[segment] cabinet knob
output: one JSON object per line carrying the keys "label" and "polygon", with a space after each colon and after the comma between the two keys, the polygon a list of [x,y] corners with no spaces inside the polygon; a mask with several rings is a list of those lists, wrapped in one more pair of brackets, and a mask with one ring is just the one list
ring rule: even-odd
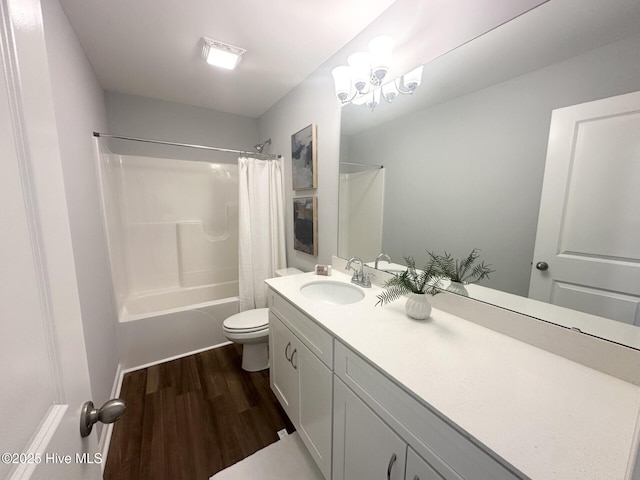
{"label": "cabinet knob", "polygon": [[291,355],[291,357],[290,362],[293,367],[293,368],[297,370],[297,364],[295,364],[293,360],[294,360],[294,356],[296,355],[297,351],[297,349],[294,349]]}
{"label": "cabinet knob", "polygon": [[391,473],[393,466],[397,459],[397,457],[395,453],[393,453],[389,461],[387,472],[387,480],[390,480],[391,478]]}
{"label": "cabinet knob", "polygon": [[292,342],[288,342],[288,343],[285,348],[284,354],[287,361],[291,362],[291,357],[289,357],[288,352],[289,347],[290,349],[291,343]]}

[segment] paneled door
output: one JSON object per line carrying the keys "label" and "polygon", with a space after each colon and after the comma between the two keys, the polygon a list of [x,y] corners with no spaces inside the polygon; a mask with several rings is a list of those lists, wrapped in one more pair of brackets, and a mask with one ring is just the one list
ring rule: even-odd
{"label": "paneled door", "polygon": [[640,325],[640,92],[628,94],[553,110],[530,286],[529,297],[631,324]]}
{"label": "paneled door", "polygon": [[83,402],[91,399],[91,394],[65,195],[50,88],[39,0],[0,0],[0,327],[0,477],[10,479],[97,479],[102,477],[95,433],[83,439],[80,435],[79,413]]}

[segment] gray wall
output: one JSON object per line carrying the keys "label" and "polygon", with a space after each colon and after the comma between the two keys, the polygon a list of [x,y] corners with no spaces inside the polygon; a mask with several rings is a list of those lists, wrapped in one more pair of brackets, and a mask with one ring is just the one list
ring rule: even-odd
{"label": "gray wall", "polygon": [[[331,258],[337,251],[338,195],[338,170],[340,123],[340,108],[334,93],[333,80],[328,69],[321,67],[264,114],[259,120],[259,132],[261,138],[273,138],[271,152],[283,154],[285,161],[285,211],[288,266],[307,271],[311,271],[316,263],[331,263]],[[312,123],[317,124],[318,160],[317,166],[318,184],[317,189],[294,192],[292,188],[291,165],[291,135]],[[318,199],[318,257],[293,250],[293,220],[292,197],[316,195]]]}
{"label": "gray wall", "polygon": [[[128,136],[183,143],[253,151],[253,146],[261,141],[258,136],[258,119],[215,111],[210,109],[137,96],[105,91],[106,107],[109,133]],[[162,147],[146,143],[118,141],[108,141],[108,146],[116,153],[189,159],[195,160],[204,159],[215,159],[220,161],[237,163],[238,154],[220,153],[204,153],[195,149]]]}
{"label": "gray wall", "polygon": [[496,271],[484,285],[525,296],[528,290],[551,113],[556,108],[640,90],[640,35],[604,47],[396,120],[350,137],[350,161],[383,164],[387,170],[384,221],[383,250],[398,262],[405,255],[413,255],[419,263],[426,258],[425,249],[451,252],[458,256],[466,255],[472,248],[482,248],[482,258],[494,265]]}
{"label": "gray wall", "polygon": [[100,405],[110,398],[118,362],[116,351],[115,324],[117,316],[111,281],[106,243],[101,213],[92,130],[103,130],[106,126],[103,92],[57,0],[42,2],[45,34],[60,151],[61,155],[71,234],[92,394],[94,403]]}

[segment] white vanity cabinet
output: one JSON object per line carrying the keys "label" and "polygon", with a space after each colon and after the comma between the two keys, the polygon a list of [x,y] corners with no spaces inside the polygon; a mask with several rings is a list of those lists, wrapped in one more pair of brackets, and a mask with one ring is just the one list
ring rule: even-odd
{"label": "white vanity cabinet", "polygon": [[391,466],[387,478],[393,479],[422,480],[511,480],[527,478],[512,467],[478,445],[440,416],[401,388],[357,354],[336,339],[335,346],[334,405],[334,453],[333,480],[357,480],[361,478],[385,478],[387,467]]}
{"label": "white vanity cabinet", "polygon": [[333,384],[332,379],[333,353],[333,339],[329,334],[276,293],[269,291],[270,357],[270,379],[271,387],[325,478],[331,479],[331,441]]}
{"label": "white vanity cabinet", "polygon": [[[366,478],[386,478],[392,480],[442,480],[446,478],[441,475],[423,459],[397,434],[335,375],[334,380],[334,459],[333,480],[361,479]],[[454,473],[449,471],[450,478],[460,478]]]}
{"label": "white vanity cabinet", "polygon": [[[619,378],[522,341],[526,338],[555,338],[559,327],[534,329],[528,319],[476,305],[457,304],[458,296],[444,297],[442,306],[465,312],[477,322],[435,307],[429,322],[408,321],[400,302],[384,308],[375,307],[380,288],[363,289],[364,299],[350,304],[332,304],[304,293],[305,286],[315,282],[349,284],[349,277],[336,267],[332,277],[320,279],[313,273],[268,279],[269,291],[272,388],[287,411],[309,451],[328,480],[384,479],[407,480],[524,480],[529,478],[551,480],[604,479],[640,479],[635,468],[638,436],[636,419],[640,410],[640,386],[623,378],[634,373],[617,360],[618,354],[627,353],[580,334],[571,350],[606,352],[601,365],[625,374]],[[500,332],[520,330],[512,321],[523,327],[520,341]],[[627,358],[632,366],[638,363],[638,354]],[[484,324],[500,326],[500,331],[487,328]]]}

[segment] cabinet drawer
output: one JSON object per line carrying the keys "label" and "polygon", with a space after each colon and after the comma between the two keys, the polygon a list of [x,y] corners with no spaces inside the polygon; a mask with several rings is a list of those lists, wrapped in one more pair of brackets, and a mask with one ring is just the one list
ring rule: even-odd
{"label": "cabinet drawer", "polygon": [[385,421],[409,443],[413,449],[431,465],[446,480],[459,480],[463,478],[477,480],[510,480],[528,478],[493,453],[469,439],[468,435],[456,429],[434,411],[402,389],[379,371],[337,340],[335,346],[335,373]]}
{"label": "cabinet drawer", "polygon": [[305,345],[314,354],[326,365],[331,369],[333,368],[333,341],[331,335],[323,329],[312,320],[273,290],[269,289],[268,298],[268,305],[271,310],[281,321],[287,325]]}

